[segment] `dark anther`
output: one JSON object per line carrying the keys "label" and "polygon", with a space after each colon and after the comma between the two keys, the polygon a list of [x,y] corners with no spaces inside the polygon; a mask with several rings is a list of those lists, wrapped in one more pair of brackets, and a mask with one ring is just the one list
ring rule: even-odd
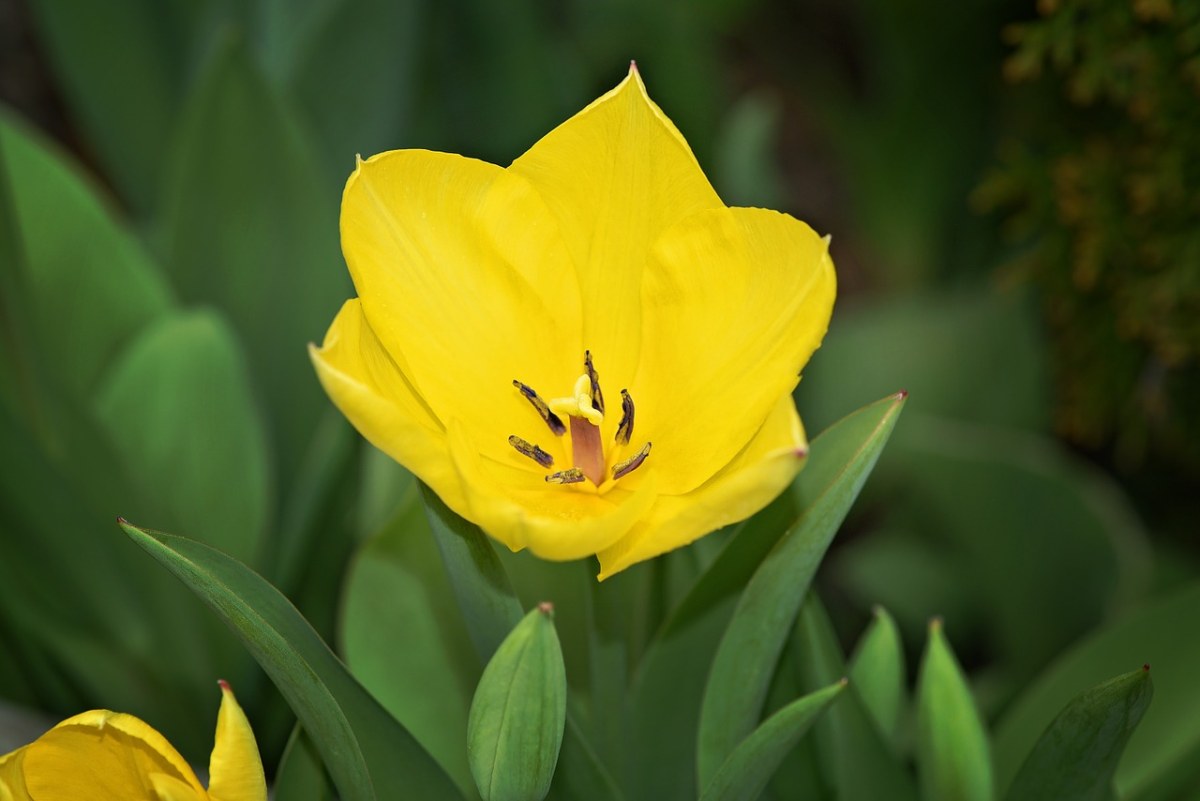
{"label": "dark anther", "polygon": [[553,466],[553,457],[538,446],[514,435],[510,435],[508,439],[509,444],[516,450],[523,455],[528,457],[539,463],[542,467],[549,468]]}
{"label": "dark anther", "polygon": [[547,403],[530,387],[517,380],[513,380],[513,384],[528,400],[555,435],[562,436],[566,431],[566,426],[558,416],[551,411]]}
{"label": "dark anther", "polygon": [[636,469],[643,463],[649,454],[651,449],[651,443],[647,442],[634,456],[624,461],[619,463],[613,467],[613,479],[619,479]]}
{"label": "dark anther", "polygon": [[598,375],[594,367],[591,356],[590,350],[585,350],[585,370],[590,382],[592,406],[603,415],[604,412],[604,401],[599,381]]}
{"label": "dark anther", "polygon": [[572,468],[565,470],[556,472],[546,476],[545,481],[549,483],[560,484],[568,484],[579,483],[585,481],[585,477],[583,471],[579,468]]}
{"label": "dark anther", "polygon": [[631,397],[625,388],[621,390],[622,402],[622,417],[619,423],[615,437],[617,443],[624,445],[629,443],[632,436],[634,425],[634,404]]}

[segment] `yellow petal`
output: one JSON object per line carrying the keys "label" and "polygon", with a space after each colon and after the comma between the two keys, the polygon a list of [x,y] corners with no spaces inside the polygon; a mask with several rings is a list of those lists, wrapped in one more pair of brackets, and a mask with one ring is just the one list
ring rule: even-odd
{"label": "yellow petal", "polygon": [[653,441],[652,467],[660,472],[659,491],[679,496],[703,484],[744,448],[782,396],[794,389],[800,371],[826,332],[834,300],[835,278],[826,243],[805,224],[776,211],[732,208],[699,212],[664,233],[654,245],[643,288],[644,330],[640,371],[630,390],[637,403],[636,439]]}
{"label": "yellow petal", "polygon": [[227,683],[221,682],[222,700],[218,717],[214,745],[209,764],[210,779],[208,793],[212,801],[266,801],[267,791],[261,760],[255,738],[250,724]]}
{"label": "yellow petal", "polygon": [[25,784],[23,773],[23,761],[28,745],[0,758],[0,801],[30,801],[30,796]]}
{"label": "yellow petal", "polygon": [[155,793],[153,797],[159,801],[206,801],[206,799],[199,797],[191,787],[185,782],[172,775],[156,773],[148,777]]}
{"label": "yellow petal", "polygon": [[570,387],[579,374],[583,352],[578,286],[554,216],[525,180],[494,165],[457,156],[425,151],[392,151],[361,163],[346,185],[340,222],[343,250],[369,326],[444,425],[452,418],[461,421],[484,451],[498,458],[508,446],[507,437],[537,419],[511,383],[516,378],[550,396]]}
{"label": "yellow petal", "polygon": [[596,357],[603,373],[618,386],[626,386],[636,370],[641,332],[640,288],[644,263],[650,245],[665,228],[698,210],[723,206],[681,134],[649,97],[635,68],[622,83],[545,136],[508,168],[530,180],[557,218],[578,277],[584,304],[583,341]]}
{"label": "yellow petal", "polygon": [[471,487],[463,516],[477,523],[483,530],[515,551],[528,548],[539,557],[552,560],[568,560],[589,556],[610,545],[627,532],[652,504],[655,492],[652,480],[623,487],[619,484],[603,495],[589,484],[563,486],[545,483],[542,473],[532,476],[529,472],[480,456],[464,427],[452,425],[450,433],[451,450],[465,486]]}
{"label": "yellow petal", "polygon": [[134,716],[102,710],[96,710],[72,717],[59,724],[28,747],[24,759],[24,774],[29,793],[35,799],[50,801],[58,799],[158,799],[150,776],[157,774],[171,775],[193,791],[195,799],[205,799],[205,791],[186,762],[161,734]]}
{"label": "yellow petal", "polygon": [[411,470],[442,497],[448,505],[458,511],[465,507],[457,473],[450,458],[442,424],[416,392],[401,368],[383,346],[364,317],[360,302],[355,299],[346,302],[328,331],[321,348],[310,347],[310,353],[323,388],[342,412],[368,441]]}
{"label": "yellow petal", "polygon": [[684,495],[659,497],[648,514],[616,544],[598,554],[601,566],[600,579],[605,579],[633,564],[683,546],[716,529],[748,517],[764,507],[789,485],[802,465],[807,453],[807,440],[790,394],[778,400],[768,418],[747,447],[723,470],[703,485]]}

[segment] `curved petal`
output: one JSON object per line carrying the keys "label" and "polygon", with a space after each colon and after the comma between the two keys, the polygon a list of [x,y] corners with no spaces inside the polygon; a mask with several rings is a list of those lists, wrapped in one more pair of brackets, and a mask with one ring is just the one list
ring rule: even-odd
{"label": "curved petal", "polygon": [[460,509],[465,506],[457,474],[449,457],[442,424],[417,394],[400,367],[380,342],[365,318],[359,300],[346,301],[332,324],[321,347],[310,346],[310,354],[323,387],[338,408],[368,441],[413,472],[436,491],[451,508]]}
{"label": "curved petal", "polygon": [[148,776],[155,795],[149,796],[157,801],[207,801],[197,796],[188,784],[171,775],[158,773]]}
{"label": "curved petal", "polygon": [[480,456],[463,427],[451,424],[450,439],[451,451],[464,485],[470,487],[465,511],[455,510],[514,551],[529,548],[536,556],[551,560],[568,560],[591,556],[618,540],[649,510],[655,496],[653,481],[644,481],[631,491],[618,485],[601,494],[589,484],[569,485],[547,484],[542,476]]}
{"label": "curved petal", "polygon": [[29,746],[25,746],[4,756],[0,756],[0,801],[30,801],[29,792],[24,781],[23,768],[24,756]]}
{"label": "curved petal", "polygon": [[638,437],[653,441],[655,465],[669,466],[659,478],[659,491],[672,496],[690,492],[718,472],[749,442],[780,398],[794,389],[801,369],[824,337],[834,302],[835,280],[826,242],[802,222],[781,213],[759,209],[733,208],[699,212],[669,230],[655,243],[643,287],[644,327],[642,355],[638,377],[629,389],[638,402]]}
{"label": "curved petal", "polygon": [[633,68],[620,84],[545,136],[509,167],[509,171],[527,177],[556,216],[579,277],[580,292],[584,300],[583,339],[618,386],[626,386],[636,371],[641,331],[640,287],[643,265],[650,245],[664,229],[698,210],[723,206],[679,131],[648,96],[637,69]]}
{"label": "curved petal", "polygon": [[209,770],[210,778],[208,792],[212,801],[267,801],[267,789],[261,760],[255,737],[249,722],[227,683],[221,681],[222,700],[218,717],[213,751],[210,757]]}
{"label": "curved petal", "polygon": [[128,799],[155,798],[152,775],[163,774],[174,777],[193,790],[196,799],[205,799],[205,791],[186,762],[162,735],[135,716],[96,709],[70,718],[56,726],[28,747],[24,759],[24,776],[30,795],[34,798],[115,798]]}
{"label": "curved petal", "polygon": [[370,327],[419,393],[440,417],[458,417],[487,453],[498,454],[508,447],[506,438],[538,420],[511,384],[516,378],[550,396],[569,390],[580,372],[583,354],[578,285],[555,219],[538,194],[521,178],[491,164],[452,155],[425,151],[391,151],[361,163],[344,188],[341,219],[342,248]]}
{"label": "curved petal", "polygon": [[807,455],[807,440],[790,394],[777,401],[770,415],[747,447],[720,473],[703,485],[684,495],[659,497],[648,514],[616,544],[598,554],[601,566],[600,580],[605,579],[636,563],[685,545],[721,527],[747,518],[768,504],[788,486],[802,466]]}

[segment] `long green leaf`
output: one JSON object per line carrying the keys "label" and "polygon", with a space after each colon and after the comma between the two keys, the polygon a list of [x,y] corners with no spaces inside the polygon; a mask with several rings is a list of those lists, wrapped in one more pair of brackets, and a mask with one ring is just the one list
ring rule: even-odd
{"label": "long green leaf", "polygon": [[[874,801],[885,798],[889,801],[916,801],[916,790],[907,770],[889,748],[867,709],[852,680],[843,697],[818,723],[815,731],[819,764],[823,771],[826,786],[836,788],[836,796],[843,801]],[[800,686],[807,691],[824,686],[846,675],[845,660],[831,622],[816,594],[810,593],[798,615],[791,651],[801,678]]]}
{"label": "long green leaf", "polygon": [[289,602],[278,591],[247,567],[202,543],[159,532],[150,532],[122,521],[122,527],[129,536],[195,592],[232,628],[284,695],[315,744],[345,801],[399,798],[408,793],[431,798],[462,798],[452,781],[403,726],[390,716],[358,683]]}
{"label": "long green leaf", "polygon": [[930,624],[928,641],[918,682],[917,711],[917,766],[924,797],[965,801],[991,801],[995,796],[992,765],[987,734],[972,697],[964,675],[943,633],[941,620],[936,619]]}
{"label": "long green leaf", "polygon": [[710,663],[722,631],[733,612],[737,597],[767,553],[798,516],[800,496],[817,497],[834,486],[847,467],[872,452],[864,443],[893,410],[893,399],[886,399],[855,412],[816,437],[811,444],[809,462],[790,490],[748,521],[741,524],[713,562],[674,609],[646,649],[635,674],[629,709],[630,723],[626,751],[635,797],[649,800],[665,797],[670,793],[697,794],[694,741],[706,674],[693,667]]}
{"label": "long green leaf", "polygon": [[1022,765],[1006,795],[1008,801],[1108,801],[1116,798],[1113,786],[1113,778],[1128,741],[1148,708],[1153,694],[1149,665],[1087,690],[1073,699],[1050,724]]}
{"label": "long green leaf", "polygon": [[782,761],[822,713],[839,695],[846,685],[844,680],[830,686],[806,695],[787,705],[767,719],[750,735],[742,741],[720,768],[701,797],[701,801],[752,801],[758,797]]}
{"label": "long green leaf", "polygon": [[897,625],[889,613],[877,605],[873,611],[873,620],[860,639],[851,658],[850,677],[874,720],[887,740],[894,745],[899,737],[899,727],[905,703],[906,678],[903,646]]}
{"label": "long green leaf", "polygon": [[713,661],[705,691],[701,713],[696,767],[703,786],[737,745],[757,725],[775,665],[819,563],[871,471],[894,426],[906,395],[902,393],[874,404],[883,407],[884,414],[856,417],[858,447],[849,461],[811,464],[798,478],[802,515],[761,563],[743,593]]}
{"label": "long green leaf", "polygon": [[1200,619],[1200,582],[1193,582],[1147,604],[1091,636],[1066,653],[1012,704],[995,729],[994,750],[998,788],[1008,787],[1038,739],[1057,713],[1084,687],[1093,686],[1141,661],[1153,666],[1155,693],[1161,700],[1148,710],[1131,740],[1115,776],[1116,791],[1122,799],[1173,798],[1185,787],[1194,787],[1200,776],[1196,756],[1200,751],[1200,684],[1195,681],[1200,660],[1200,638],[1190,636],[1189,621]]}
{"label": "long green leaf", "polygon": [[[181,119],[179,142],[169,176],[164,227],[167,267],[178,293],[186,302],[216,305],[226,314],[245,345],[256,385],[266,407],[271,409],[272,437],[277,454],[276,467],[283,489],[291,490],[295,466],[299,465],[325,404],[302,343],[319,339],[345,297],[351,294],[347,273],[338,267],[336,200],[322,179],[306,133],[278,91],[265,79],[242,37],[230,34],[218,45]],[[346,171],[352,167],[347,153]]]}
{"label": "long green leaf", "polygon": [[314,743],[298,723],[293,730],[278,767],[273,785],[273,795],[276,801],[335,801],[336,794]]}

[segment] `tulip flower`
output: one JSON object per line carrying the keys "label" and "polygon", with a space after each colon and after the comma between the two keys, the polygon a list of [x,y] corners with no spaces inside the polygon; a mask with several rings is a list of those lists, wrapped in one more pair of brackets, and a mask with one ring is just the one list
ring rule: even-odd
{"label": "tulip flower", "polygon": [[34,742],[0,758],[0,801],[78,801],[83,798],[98,801],[266,801],[267,793],[262,765],[251,727],[227,683],[220,682],[223,694],[209,767],[210,780],[207,790],[200,782],[191,767],[160,733],[133,715],[101,710],[88,711],[63,721]]}
{"label": "tulip flower", "polygon": [[772,210],[726,207],[710,185],[682,135],[649,97],[635,66],[619,85],[548,134],[507,168],[447,153],[400,149],[359,161],[344,190],[341,218],[342,247],[358,296],[344,304],[319,348],[310,349],[320,379],[335,404],[369,441],[408,468],[455,511],[513,550],[528,548],[543,559],[566,560],[598,555],[603,578],[755,513],[789,485],[807,455],[807,441],[791,395],[802,369],[826,331],[836,290],[828,243],[803,222]]}

